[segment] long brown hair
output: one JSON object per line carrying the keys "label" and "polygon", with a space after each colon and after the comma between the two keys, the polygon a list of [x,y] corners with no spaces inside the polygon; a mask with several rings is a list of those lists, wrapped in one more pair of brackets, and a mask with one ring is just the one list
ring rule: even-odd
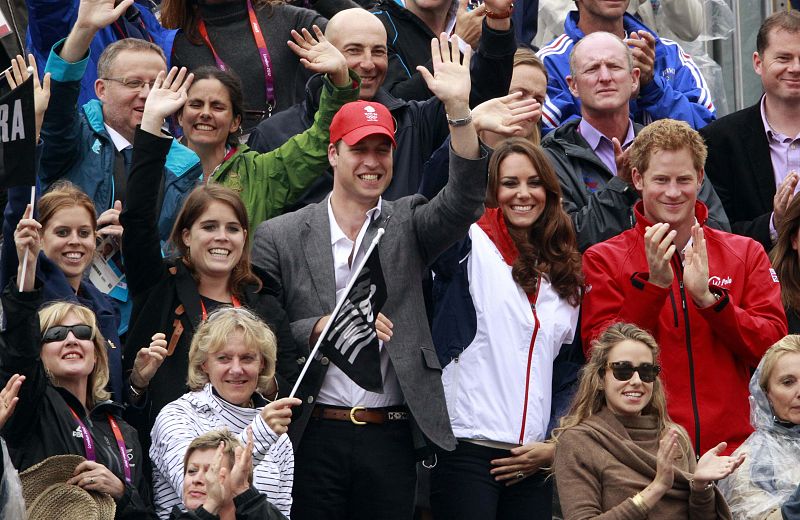
{"label": "long brown hair", "polygon": [[[660,348],[653,336],[644,330],[632,324],[619,322],[611,325],[592,343],[591,357],[581,370],[579,387],[574,397],[568,414],[561,419],[559,426],[552,431],[552,439],[556,443],[563,432],[580,424],[585,420],[599,412],[606,404],[605,394],[602,388],[610,350],[618,344],[626,340],[641,342],[652,351],[653,362],[657,364]],[[666,395],[659,376],[654,382],[651,400],[642,411],[642,415],[656,415],[659,431],[663,433],[670,428],[674,428],[678,431],[682,449],[688,454],[690,442],[684,429],[672,421],[667,412]]]}
{"label": "long brown hair", "polygon": [[[198,30],[198,23],[201,17],[198,11],[200,2],[197,0],[163,0],[161,4],[160,21],[162,26],[169,29],[180,29],[185,34],[188,41],[195,45],[199,45],[203,43]],[[265,6],[284,3],[283,0],[252,0],[254,8],[258,10]]]}
{"label": "long brown hair", "polygon": [[[797,239],[800,228],[800,197],[795,197],[789,205],[778,230],[778,239],[769,256],[780,283],[781,289],[781,297],[783,305],[786,309],[800,312],[800,258],[797,250],[793,245],[793,239]],[[800,248],[800,242],[796,245]]]}
{"label": "long brown hair", "polygon": [[546,203],[542,214],[525,234],[509,230],[520,254],[512,267],[512,276],[515,282],[528,293],[535,291],[539,275],[546,276],[558,295],[576,306],[580,301],[580,292],[583,282],[581,267],[581,259],[572,222],[561,206],[562,192],[556,175],[542,148],[521,137],[515,137],[503,141],[495,150],[489,164],[489,176],[486,201],[488,207],[498,207],[496,194],[499,188],[502,162],[510,155],[519,154],[529,159],[538,174],[546,193]]}
{"label": "long brown hair", "polygon": [[233,211],[239,223],[246,232],[242,253],[239,261],[232,271],[229,280],[229,291],[239,297],[243,296],[245,285],[254,284],[260,288],[262,284],[260,280],[251,270],[249,222],[246,209],[240,197],[235,191],[221,185],[213,183],[196,187],[186,199],[177,217],[170,236],[170,240],[184,263],[191,272],[195,280],[199,282],[199,275],[191,261],[189,249],[185,244],[182,237],[184,230],[189,230],[213,202],[218,202],[228,205]]}

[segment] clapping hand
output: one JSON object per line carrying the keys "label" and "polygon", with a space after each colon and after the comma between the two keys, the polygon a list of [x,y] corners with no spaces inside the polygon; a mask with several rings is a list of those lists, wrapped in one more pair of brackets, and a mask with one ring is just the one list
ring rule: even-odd
{"label": "clapping hand", "polygon": [[683,278],[685,288],[696,305],[702,308],[712,305],[716,300],[716,298],[709,288],[709,273],[707,247],[703,229],[699,224],[695,224],[692,228],[692,243],[685,248],[684,269]]}
{"label": "clapping hand", "polygon": [[541,115],[541,104],[534,99],[522,99],[522,92],[516,92],[503,97],[490,99],[472,109],[473,122],[477,131],[490,131],[506,137],[519,136],[524,134],[526,130],[521,124],[527,121],[537,122]]}
{"label": "clapping hand", "polygon": [[231,493],[228,481],[229,477],[229,470],[223,465],[225,444],[224,441],[220,441],[219,445],[216,450],[211,464],[205,474],[206,500],[202,507],[208,512],[213,515],[217,515],[219,511],[223,507],[225,503],[231,500]]}
{"label": "clapping hand", "polygon": [[250,486],[249,478],[252,472],[252,467],[254,444],[252,426],[247,426],[247,443],[245,448],[237,447],[235,449],[234,464],[230,473],[230,490],[233,498],[247,491]]}
{"label": "clapping hand", "polygon": [[314,24],[313,28],[315,37],[305,28],[301,29],[302,34],[294,30],[290,31],[294,41],[288,41],[287,44],[290,48],[300,59],[301,64],[309,70],[316,73],[328,74],[334,85],[341,87],[347,86],[350,79],[346,59],[338,49],[326,39],[320,28]]}
{"label": "clapping hand", "polygon": [[187,100],[188,96],[187,92],[193,81],[195,74],[187,73],[185,66],[180,69],[174,67],[167,73],[160,71],[156,78],[145,103],[144,112],[142,118],[141,129],[156,135],[161,135],[161,127],[166,117],[176,112],[183,107]]}
{"label": "clapping hand", "polygon": [[655,38],[649,31],[643,30],[636,32],[631,32],[625,42],[631,48],[634,67],[640,68],[640,84],[644,86],[650,83],[654,77],[655,47]]}
{"label": "clapping hand", "polygon": [[670,262],[676,250],[676,246],[673,242],[677,232],[669,229],[671,227],[666,223],[659,223],[646,227],[644,236],[645,249],[649,272],[649,282],[657,286],[664,288],[668,287],[673,283],[674,274]]}

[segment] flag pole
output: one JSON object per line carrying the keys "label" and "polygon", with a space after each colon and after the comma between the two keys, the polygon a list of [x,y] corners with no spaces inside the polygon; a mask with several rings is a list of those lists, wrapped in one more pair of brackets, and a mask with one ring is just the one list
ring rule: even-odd
{"label": "flag pole", "polygon": [[330,316],[315,344],[308,356],[305,364],[289,396],[294,397],[310,365],[334,321],[333,319],[338,313],[346,298],[357,279],[359,274],[369,258],[373,250],[378,244],[382,236],[385,232],[385,228],[379,228],[368,249],[359,264],[356,271],[351,278]]}
{"label": "flag pole", "polygon": [[[26,248],[24,255],[23,260],[21,275],[20,279],[18,281],[18,291],[22,293],[23,284],[25,279],[27,267],[27,260],[30,253],[30,248]],[[31,218],[33,218],[33,212],[35,201],[35,197],[36,187],[34,184],[31,188],[30,204],[31,208]]]}

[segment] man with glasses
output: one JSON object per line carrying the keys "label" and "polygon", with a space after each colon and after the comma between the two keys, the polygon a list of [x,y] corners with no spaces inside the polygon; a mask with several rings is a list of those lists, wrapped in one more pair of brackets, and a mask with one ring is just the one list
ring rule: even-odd
{"label": "man with glasses", "polygon": [[725,453],[730,453],[751,434],[748,412],[748,384],[751,373],[768,347],[788,333],[777,278],[762,247],[752,239],[712,229],[706,225],[708,210],[696,197],[703,182],[706,148],[701,136],[686,123],[665,118],[642,129],[629,149],[632,181],[642,198],[635,206],[636,227],[588,249],[582,258],[586,284],[582,323],[583,348],[588,354],[592,341],[612,322],[630,322],[651,332],[661,346],[660,363],[663,368],[662,379],[668,395],[668,410],[672,419],[687,429],[698,456],[723,441],[728,443]]}
{"label": "man with glasses", "polygon": [[[136,126],[140,124],[146,98],[158,73],[166,68],[166,59],[160,47],[148,41],[131,38],[120,40],[107,47],[98,60],[95,90],[97,98],[78,108],[80,85],[87,66],[89,45],[97,31],[115,22],[132,1],[126,0],[115,6],[115,0],[81,0],[77,20],[68,37],[54,45],[45,70],[52,75],[50,104],[45,116],[41,133],[42,144],[39,174],[44,190],[62,178],[71,181],[87,193],[93,201],[100,217],[98,225],[118,224],[118,213],[125,201],[128,170],[131,162],[133,136]],[[199,159],[195,154],[175,141],[167,158],[164,180],[160,195],[162,201],[159,230],[162,239],[167,237],[185,196],[201,179],[202,171]]]}

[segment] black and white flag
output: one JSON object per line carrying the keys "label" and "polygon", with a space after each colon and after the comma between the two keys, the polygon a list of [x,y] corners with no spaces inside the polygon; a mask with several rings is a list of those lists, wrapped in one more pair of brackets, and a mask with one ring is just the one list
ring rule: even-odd
{"label": "black and white flag", "polygon": [[26,81],[0,99],[0,186],[4,187],[21,186],[33,186],[36,182],[36,146],[33,80],[30,76]]}
{"label": "black and white flag", "polygon": [[386,285],[382,270],[376,241],[368,250],[367,255],[331,321],[320,347],[323,354],[357,384],[366,390],[376,392],[383,392],[379,350],[379,342],[375,328],[375,321],[387,298]]}

